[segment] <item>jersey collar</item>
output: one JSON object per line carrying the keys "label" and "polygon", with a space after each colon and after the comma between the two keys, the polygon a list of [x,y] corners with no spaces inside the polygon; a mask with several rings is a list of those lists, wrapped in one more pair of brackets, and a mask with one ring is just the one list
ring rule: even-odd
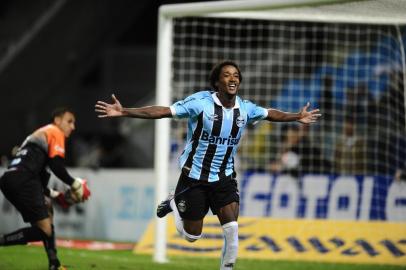
{"label": "jersey collar", "polygon": [[[222,106],[224,108],[225,108],[222,104],[220,100],[219,99],[216,94],[218,93],[216,92],[215,91],[212,95],[212,97],[214,101],[217,105]],[[236,96],[235,104],[233,108],[232,109],[240,108],[239,102],[238,101],[238,97]],[[230,109],[228,108],[227,108],[225,109]]]}

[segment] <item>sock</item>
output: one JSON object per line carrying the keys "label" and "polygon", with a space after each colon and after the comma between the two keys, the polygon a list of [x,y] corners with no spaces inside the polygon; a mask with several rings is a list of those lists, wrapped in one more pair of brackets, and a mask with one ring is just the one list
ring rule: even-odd
{"label": "sock", "polygon": [[238,223],[235,221],[233,221],[222,225],[224,238],[224,242],[222,251],[221,264],[220,270],[232,270],[234,265],[236,261],[238,250]]}
{"label": "sock", "polygon": [[178,232],[181,236],[184,236],[183,231],[184,233],[183,222],[182,218],[181,218],[174,199],[173,198],[170,202],[170,206],[173,211],[175,222],[176,228]]}
{"label": "sock", "polygon": [[21,245],[25,245],[29,242],[42,241],[43,239],[45,234],[37,227],[35,226],[31,226],[33,227],[28,227],[20,229],[11,233],[3,235],[1,240],[0,241],[0,245],[4,246]]}
{"label": "sock", "polygon": [[60,262],[58,258],[57,257],[56,243],[55,238],[55,234],[54,225],[52,225],[52,232],[51,236],[48,237],[47,235],[43,241],[45,250],[47,254],[50,267],[51,266],[60,266]]}
{"label": "sock", "polygon": [[189,242],[194,242],[201,238],[201,234],[199,235],[194,235],[190,234],[183,229],[182,235],[184,239],[188,241]]}

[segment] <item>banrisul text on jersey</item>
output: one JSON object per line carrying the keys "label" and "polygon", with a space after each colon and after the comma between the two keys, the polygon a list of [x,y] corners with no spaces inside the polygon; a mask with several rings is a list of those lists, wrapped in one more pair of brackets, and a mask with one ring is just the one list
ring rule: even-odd
{"label": "banrisul text on jersey", "polygon": [[204,131],[203,131],[200,139],[203,141],[207,141],[212,144],[220,144],[230,146],[238,145],[240,139],[238,138],[233,138],[231,135],[227,138],[222,137],[218,136],[210,135],[208,132]]}

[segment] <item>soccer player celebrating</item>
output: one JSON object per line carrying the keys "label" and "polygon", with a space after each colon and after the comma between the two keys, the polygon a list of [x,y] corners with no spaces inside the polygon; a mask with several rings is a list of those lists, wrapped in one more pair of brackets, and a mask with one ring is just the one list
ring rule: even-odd
{"label": "soccer player celebrating", "polygon": [[161,218],[173,211],[177,230],[187,241],[194,242],[201,237],[204,218],[210,208],[217,216],[223,229],[224,241],[220,270],[232,269],[237,258],[238,240],[239,195],[235,178],[234,159],[241,136],[247,124],[263,119],[281,122],[297,121],[306,124],[316,122],[317,118],[321,116],[318,109],[308,111],[309,103],[302,108],[298,113],[283,112],[275,109],[266,109],[246,100],[241,99],[237,94],[243,77],[238,66],[234,61],[223,61],[214,66],[210,75],[210,82],[212,89],[198,92],[168,107],[162,106],[150,106],[138,108],[123,108],[116,96],[112,96],[114,103],[110,104],[100,101],[95,105],[95,111],[99,113],[99,118],[110,117],[127,117],[151,119],[156,119],[169,117],[188,118],[188,130],[185,149],[178,160],[182,171],[175,191],[175,195],[171,195],[157,207],[157,215]]}
{"label": "soccer player celebrating", "polygon": [[52,116],[52,123],[38,129],[28,136],[21,146],[4,174],[0,179],[0,188],[5,196],[17,209],[21,214],[25,222],[31,223],[31,227],[26,227],[10,233],[0,236],[0,246],[23,245],[29,242],[42,241],[48,257],[49,265],[50,270],[57,270],[66,269],[61,264],[57,256],[54,227],[52,223],[50,204],[45,197],[53,197],[66,205],[67,203],[64,197],[60,193],[46,188],[49,179],[49,175],[46,170],[48,166],[57,177],[70,187],[76,202],[83,202],[89,198],[90,192],[85,181],[79,178],[73,178],[67,171],[64,165],[65,149],[65,138],[69,137],[71,133],[75,128],[75,116],[71,111],[65,108],[60,108],[55,110]]}

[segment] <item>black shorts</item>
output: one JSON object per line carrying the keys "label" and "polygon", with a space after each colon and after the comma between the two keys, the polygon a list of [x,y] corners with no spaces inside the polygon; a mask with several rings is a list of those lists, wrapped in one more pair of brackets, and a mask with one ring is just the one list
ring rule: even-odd
{"label": "black shorts", "polygon": [[233,202],[239,203],[239,194],[236,180],[230,176],[215,182],[209,182],[192,179],[188,177],[182,172],[178,181],[175,194],[180,194],[175,196],[175,201],[181,217],[188,220],[199,220],[204,218],[210,208],[214,215],[219,209]]}
{"label": "black shorts", "polygon": [[42,184],[38,176],[33,175],[32,172],[15,170],[17,171],[6,172],[0,179],[0,188],[5,196],[16,208],[22,215],[24,222],[34,222],[49,217],[48,210],[45,203],[45,199]]}

